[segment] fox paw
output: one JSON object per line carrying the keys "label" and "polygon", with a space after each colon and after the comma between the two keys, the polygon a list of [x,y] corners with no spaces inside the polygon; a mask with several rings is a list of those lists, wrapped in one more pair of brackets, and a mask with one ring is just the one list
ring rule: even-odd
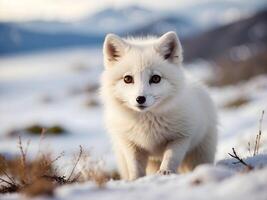
{"label": "fox paw", "polygon": [[171,175],[169,174],[175,173],[171,170],[159,170],[157,173],[161,175]]}

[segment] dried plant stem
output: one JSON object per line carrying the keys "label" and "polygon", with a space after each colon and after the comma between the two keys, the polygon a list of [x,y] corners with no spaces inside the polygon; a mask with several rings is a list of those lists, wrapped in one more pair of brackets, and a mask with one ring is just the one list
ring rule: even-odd
{"label": "dried plant stem", "polygon": [[24,150],[21,138],[19,135],[19,139],[18,146],[20,150],[21,156],[21,163],[23,170],[22,175],[23,173],[23,180],[26,184],[27,182],[27,173],[26,158],[26,152]]}
{"label": "dried plant stem", "polygon": [[248,151],[250,156],[252,156],[251,149],[251,145],[249,141],[248,144]]}
{"label": "dried plant stem", "polygon": [[3,170],[1,170],[2,173],[15,185],[16,184],[14,179],[12,178],[14,177],[9,176],[7,172]]}
{"label": "dried plant stem", "polygon": [[64,151],[62,151],[59,156],[58,155],[55,159],[51,160],[52,161],[48,164],[51,165],[55,162],[59,160],[60,158],[64,156]]}
{"label": "dried plant stem", "polygon": [[[3,168],[1,164],[0,172],[3,176],[0,177],[0,193],[6,193],[21,192],[29,196],[35,196],[39,195],[46,194],[52,195],[55,188],[60,185],[69,184],[80,181],[79,178],[81,175],[80,169],[76,170],[80,161],[84,155],[82,146],[79,146],[79,153],[77,159],[73,159],[73,167],[68,177],[60,175],[57,171],[57,167],[54,163],[64,155],[64,151],[58,156],[51,160],[51,154],[43,154],[39,150],[37,156],[33,159],[28,159],[27,155],[30,143],[29,139],[25,145],[20,136],[18,142],[18,147],[20,156],[7,160],[3,156]],[[112,177],[102,170],[98,169],[94,169],[94,165],[90,170],[90,179],[86,180],[91,180],[95,182],[99,187],[103,187],[106,182]],[[45,132],[45,130],[42,130],[42,136]]]}
{"label": "dried plant stem", "polygon": [[0,182],[1,181],[10,185],[13,186],[14,184],[4,179],[0,178]]}
{"label": "dried plant stem", "polygon": [[260,146],[261,137],[262,133],[262,125],[264,113],[264,111],[263,109],[261,117],[259,121],[259,132],[256,137],[254,151],[253,156],[254,154],[254,156],[258,154]]}
{"label": "dried plant stem", "polygon": [[238,163],[241,163],[242,164],[248,168],[250,170],[254,169],[254,167],[246,163],[243,159],[238,156],[234,148],[232,148],[233,154],[229,153],[228,154],[232,157],[238,160],[237,164]]}
{"label": "dried plant stem", "polygon": [[73,173],[74,173],[75,169],[77,166],[77,165],[79,162],[82,156],[83,152],[82,146],[80,144],[79,148],[80,146],[80,151],[77,159],[75,163],[69,176],[67,180],[67,182],[69,182],[71,177],[72,177]]}

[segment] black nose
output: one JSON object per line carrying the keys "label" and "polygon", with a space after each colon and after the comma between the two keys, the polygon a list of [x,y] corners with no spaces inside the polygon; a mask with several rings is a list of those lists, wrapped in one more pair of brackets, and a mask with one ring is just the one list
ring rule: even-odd
{"label": "black nose", "polygon": [[137,104],[141,104],[145,103],[146,99],[144,96],[138,96],[136,99],[136,101],[139,103]]}

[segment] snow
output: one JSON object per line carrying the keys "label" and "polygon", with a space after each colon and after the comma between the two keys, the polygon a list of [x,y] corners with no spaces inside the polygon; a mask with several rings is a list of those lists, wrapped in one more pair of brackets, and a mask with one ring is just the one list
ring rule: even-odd
{"label": "snow", "polygon": [[[41,150],[51,151],[56,155],[65,150],[66,158],[62,162],[65,171],[72,164],[68,162],[70,156],[78,152],[80,144],[86,150],[90,151],[94,158],[100,158],[108,170],[113,170],[116,166],[109,139],[103,124],[101,104],[94,106],[86,105],[93,100],[99,103],[98,91],[88,88],[99,84],[99,76],[102,69],[102,58],[100,49],[74,49],[58,51],[0,58],[0,152],[10,156],[18,153],[16,138],[5,135],[10,131],[28,126],[36,123],[44,125],[51,125],[58,124],[62,126],[69,132],[65,135],[59,136],[47,136],[41,145]],[[246,82],[231,86],[219,88],[208,88],[218,108],[219,114],[219,138],[218,151],[216,155],[216,165],[200,165],[192,173],[163,176],[155,175],[141,178],[133,182],[117,181],[109,181],[104,188],[98,188],[94,183],[90,182],[59,187],[55,193],[55,200],[65,199],[75,200],[92,199],[164,199],[236,199],[266,199],[267,193],[266,189],[267,179],[267,145],[266,132],[267,116],[264,116],[262,124],[262,137],[259,154],[255,157],[247,150],[249,141],[252,146],[252,153],[255,139],[259,129],[259,121],[262,110],[267,111],[267,76],[260,76]],[[210,65],[203,61],[189,66],[189,72],[201,79],[207,79],[210,74]],[[244,173],[244,167],[240,164],[233,164],[234,160],[228,155],[232,150],[233,146],[242,158],[250,157],[245,161],[258,169],[249,173]],[[248,98],[249,102],[237,108],[225,108],[225,104],[240,97],[244,96]],[[22,140],[32,139],[29,151],[30,155],[34,155],[39,147],[39,137],[24,136]],[[15,194],[0,195],[0,199],[20,199],[21,195]],[[44,196],[39,199],[49,199]]]}
{"label": "snow", "polygon": [[[105,188],[98,188],[93,183],[89,182],[81,184],[69,185],[61,187],[56,190],[56,200],[62,200],[99,199],[127,199],[131,200],[140,199],[183,199],[187,200],[200,199],[206,200],[213,199],[257,199],[262,200],[266,199],[266,190],[267,168],[244,174],[234,174],[229,170],[222,168],[206,166],[202,166],[197,168],[193,174],[162,176],[150,176],[139,179],[133,182],[117,181],[112,181],[108,182]],[[19,198],[15,193],[10,195],[5,195],[3,199],[10,200]],[[199,184],[193,184],[196,179],[202,180],[203,176],[205,179]],[[47,199],[43,197],[42,199]]]}
{"label": "snow", "polygon": [[[85,198],[98,199],[103,199],[108,196],[116,199],[120,198],[125,199],[165,199],[163,198],[172,199],[212,199],[239,199],[244,196],[240,196],[240,190],[247,195],[248,199],[252,197],[256,197],[263,200],[267,192],[263,190],[259,191],[259,188],[264,188],[266,184],[266,170],[262,170],[252,174],[248,174],[243,176],[239,175],[232,177],[229,174],[229,172],[221,171],[217,169],[215,174],[223,176],[229,176],[229,179],[223,180],[219,179],[202,185],[193,185],[192,181],[196,178],[189,175],[172,175],[168,177],[160,177],[158,176],[142,178],[132,183],[116,182],[110,182],[105,189],[95,189],[94,185],[87,184],[83,185],[83,188],[72,188],[68,186],[60,188],[57,192],[59,199],[77,199]],[[239,188],[241,183],[248,183],[244,188]],[[208,172],[212,172],[212,170],[204,169]],[[90,193],[84,191],[88,190],[91,189]],[[254,180],[250,184],[250,180]],[[253,194],[257,192],[256,196]]]}

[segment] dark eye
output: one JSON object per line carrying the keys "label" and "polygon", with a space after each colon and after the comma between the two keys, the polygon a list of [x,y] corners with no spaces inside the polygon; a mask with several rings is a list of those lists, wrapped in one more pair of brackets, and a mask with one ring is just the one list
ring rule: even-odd
{"label": "dark eye", "polygon": [[159,83],[161,81],[161,77],[158,75],[153,75],[150,80],[150,83]]}
{"label": "dark eye", "polygon": [[133,77],[129,75],[126,75],[124,78],[124,82],[127,84],[133,83]]}

